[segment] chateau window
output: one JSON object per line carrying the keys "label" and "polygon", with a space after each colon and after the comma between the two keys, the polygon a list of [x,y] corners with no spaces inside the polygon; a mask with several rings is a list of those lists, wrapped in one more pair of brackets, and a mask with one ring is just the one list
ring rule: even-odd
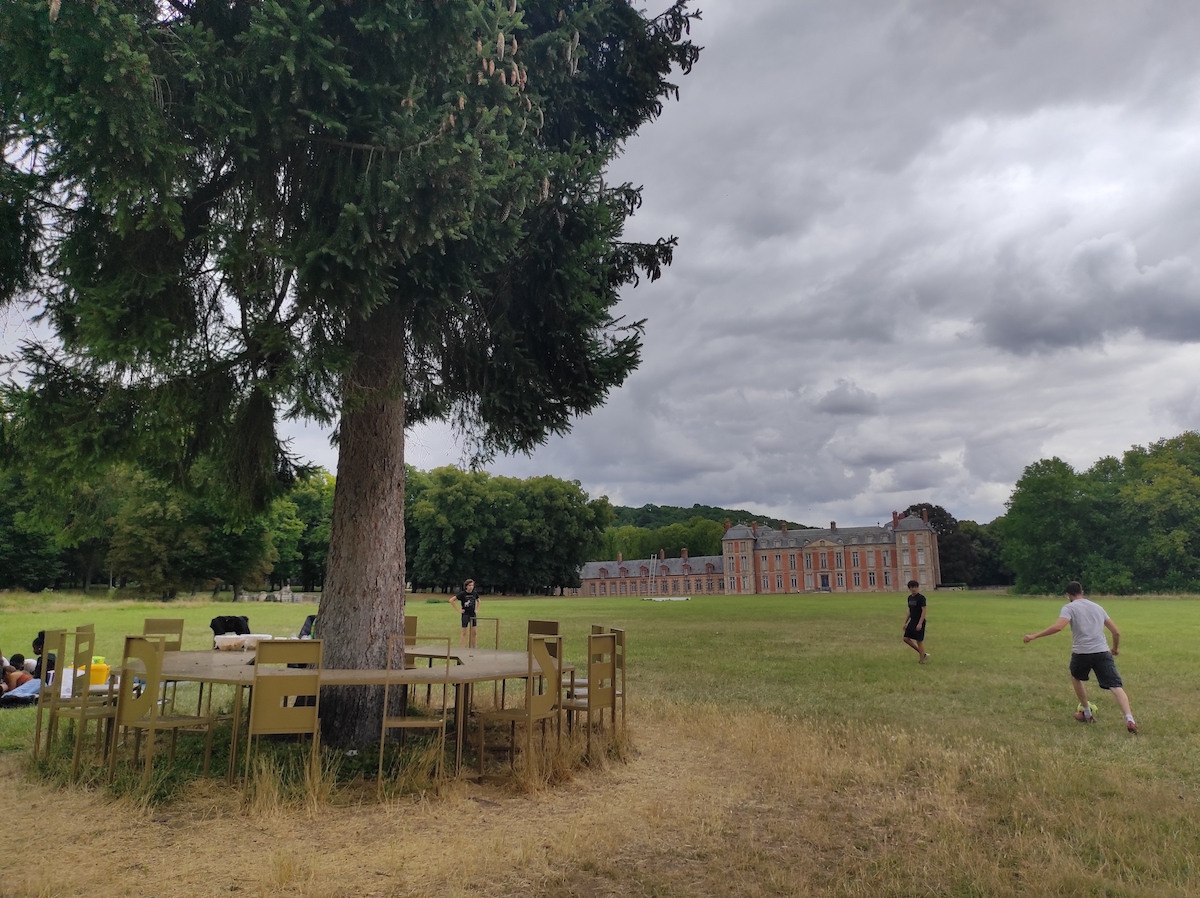
{"label": "chateau window", "polygon": [[607,583],[600,583],[600,595],[602,596],[607,595]]}
{"label": "chateau window", "polygon": [[595,596],[597,593],[596,586],[595,582],[589,585],[589,591],[590,595]]}
{"label": "chateau window", "polygon": [[712,592],[714,589],[714,580],[711,578],[707,578],[707,591]]}
{"label": "chateau window", "polygon": [[768,556],[764,554],[760,556],[761,560],[761,568],[766,569],[768,565]]}
{"label": "chateau window", "polygon": [[795,539],[789,539],[788,542],[788,546],[791,547],[795,547],[796,543]]}
{"label": "chateau window", "polygon": [[627,594],[627,587],[625,582],[621,581],[619,585],[619,594],[623,596]]}
{"label": "chateau window", "polygon": [[628,569],[623,567],[619,569],[619,576],[623,578],[629,576]]}
{"label": "chateau window", "polygon": [[749,592],[749,577],[744,575],[741,579],[741,590],[744,592]]}
{"label": "chateau window", "polygon": [[782,590],[783,586],[783,577],[781,574],[777,574],[775,578],[776,583],[775,584],[777,590]]}
{"label": "chateau window", "polygon": [[839,552],[834,553],[835,563],[835,567],[839,569],[843,568],[843,553]]}
{"label": "chateau window", "polygon": [[851,567],[860,567],[860,559],[859,552],[853,551],[851,554]]}
{"label": "chateau window", "polygon": [[907,565],[911,563],[910,558],[910,551],[907,547],[901,550],[901,562],[903,565]]}
{"label": "chateau window", "polygon": [[797,575],[793,574],[790,578],[790,585],[791,589],[796,590],[798,587],[798,579]]}
{"label": "chateau window", "polygon": [[853,585],[856,587],[861,587],[861,574],[858,572],[853,572]]}
{"label": "chateau window", "polygon": [[765,593],[769,588],[769,580],[768,576],[764,575],[761,577],[762,583],[762,589]]}
{"label": "chateau window", "polygon": [[805,573],[805,588],[810,590],[813,589],[814,579],[813,580],[814,575],[811,573]]}
{"label": "chateau window", "polygon": [[876,579],[876,574],[873,570],[868,572],[868,585],[872,587],[877,586]]}
{"label": "chateau window", "polygon": [[775,567],[777,570],[782,569],[782,557],[779,553],[774,556]]}
{"label": "chateau window", "polygon": [[819,555],[819,565],[820,569],[824,570],[828,568],[828,562],[827,564],[828,556],[826,552],[820,552]]}
{"label": "chateau window", "polygon": [[740,558],[741,564],[740,571],[744,571],[748,569],[748,555],[741,555]]}
{"label": "chateau window", "polygon": [[806,569],[812,569],[813,565],[813,555],[810,553],[806,553],[804,556],[804,564]]}
{"label": "chateau window", "polygon": [[917,548],[917,564],[922,565],[926,563],[926,550],[923,548]]}
{"label": "chateau window", "polygon": [[728,588],[730,592],[734,592],[736,588],[735,583],[735,578],[731,576],[728,580]]}
{"label": "chateau window", "polygon": [[602,567],[599,571],[599,578],[607,578],[609,575],[607,569]]}
{"label": "chateau window", "polygon": [[837,586],[840,588],[844,588],[845,584],[844,574],[840,572],[836,575]]}
{"label": "chateau window", "polygon": [[671,584],[671,592],[674,594],[678,594],[680,584],[678,579],[672,579]]}
{"label": "chateau window", "polygon": [[731,572],[735,569],[734,556],[727,556],[727,565]]}
{"label": "chateau window", "polygon": [[884,586],[890,586],[891,582],[890,571],[886,570],[884,572]]}
{"label": "chateau window", "polygon": [[684,579],[684,592],[691,592],[691,579]]}
{"label": "chateau window", "polygon": [[705,573],[710,574],[715,573],[715,565],[710,562],[705,565]]}
{"label": "chateau window", "polygon": [[886,567],[890,567],[890,550],[884,550],[882,553],[882,566],[886,568]]}
{"label": "chateau window", "polygon": [[866,565],[869,569],[875,567],[876,555],[876,551],[866,551]]}
{"label": "chateau window", "polygon": [[789,556],[789,570],[797,570],[797,558],[795,553],[791,553]]}

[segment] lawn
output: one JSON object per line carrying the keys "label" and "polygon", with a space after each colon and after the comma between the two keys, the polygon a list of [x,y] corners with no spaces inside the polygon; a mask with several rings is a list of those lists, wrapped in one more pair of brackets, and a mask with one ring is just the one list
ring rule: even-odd
{"label": "lawn", "polygon": [[[174,805],[144,812],[137,825],[158,827],[181,841],[247,836],[241,850],[261,859],[255,875],[237,888],[264,895],[695,895],[1192,895],[1200,850],[1196,777],[1200,756],[1200,708],[1194,661],[1200,602],[1192,598],[1101,599],[1123,632],[1119,665],[1143,734],[1128,736],[1112,699],[1095,688],[1099,724],[1079,726],[1066,670],[1070,633],[1022,645],[1021,635],[1053,623],[1063,600],[970,593],[930,595],[927,666],[899,640],[906,606],[902,595],[708,598],[658,603],[627,599],[484,599],[480,615],[499,618],[502,646],[519,648],[528,617],[559,619],[570,659],[581,660],[588,625],[597,621],[627,629],[633,758],[533,796],[468,782],[416,804],[343,798],[320,810],[298,808],[255,819],[222,785],[200,783]],[[246,612],[255,632],[294,633],[313,605],[112,603],[67,597],[0,597],[0,647],[24,651],[37,629],[95,621],[101,654],[116,658],[122,633],[138,631],[145,616],[182,616],[188,621],[184,647],[208,645],[213,615]],[[23,764],[32,711],[0,711],[0,799],[7,808],[30,802],[78,815],[112,801],[103,794],[27,781]],[[40,868],[23,873],[13,894],[50,895],[114,891],[103,868],[122,869],[116,860],[96,870]],[[180,871],[192,894],[229,894],[232,874],[192,856]],[[457,635],[458,619],[448,604],[409,597],[423,635]],[[0,883],[21,869],[11,854],[0,862]],[[339,825],[353,831],[330,842],[319,831]]]}

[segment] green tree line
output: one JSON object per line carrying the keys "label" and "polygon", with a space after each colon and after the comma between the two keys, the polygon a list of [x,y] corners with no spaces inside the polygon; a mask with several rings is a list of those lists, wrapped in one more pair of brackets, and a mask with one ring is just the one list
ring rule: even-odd
{"label": "green tree line", "polygon": [[1028,466],[1013,491],[1004,517],[997,522],[1002,535],[1004,560],[1015,573],[1017,591],[1032,593],[1059,593],[1066,581],[1079,578],[1090,592],[1113,594],[1145,592],[1200,592],[1200,434],[1189,432],[1145,446],[1134,446],[1119,458],[1105,457],[1081,472],[1059,458],[1042,459]]}

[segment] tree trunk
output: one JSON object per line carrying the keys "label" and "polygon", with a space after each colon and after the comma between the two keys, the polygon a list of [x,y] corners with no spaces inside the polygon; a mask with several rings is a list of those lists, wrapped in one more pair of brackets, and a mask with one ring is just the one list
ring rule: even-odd
{"label": "tree trunk", "polygon": [[[404,516],[404,329],[400,315],[384,306],[367,320],[350,322],[346,339],[357,354],[343,389],[343,411],[339,426],[339,452],[327,568],[319,609],[319,633],[324,642],[323,666],[344,669],[379,669],[385,666],[389,635],[403,636],[405,593]],[[380,736],[382,688],[342,687],[321,691],[322,739],[328,744],[341,747],[362,747],[378,741]]]}

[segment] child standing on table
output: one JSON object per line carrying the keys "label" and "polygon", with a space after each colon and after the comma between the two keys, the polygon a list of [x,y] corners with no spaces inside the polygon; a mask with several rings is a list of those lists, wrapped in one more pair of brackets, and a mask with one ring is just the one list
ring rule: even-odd
{"label": "child standing on table", "polygon": [[468,633],[470,647],[475,649],[477,640],[477,610],[481,600],[475,589],[475,582],[471,579],[467,579],[464,584],[464,590],[453,597],[450,601],[451,606],[461,613],[461,635],[460,644],[465,648],[468,644]]}

